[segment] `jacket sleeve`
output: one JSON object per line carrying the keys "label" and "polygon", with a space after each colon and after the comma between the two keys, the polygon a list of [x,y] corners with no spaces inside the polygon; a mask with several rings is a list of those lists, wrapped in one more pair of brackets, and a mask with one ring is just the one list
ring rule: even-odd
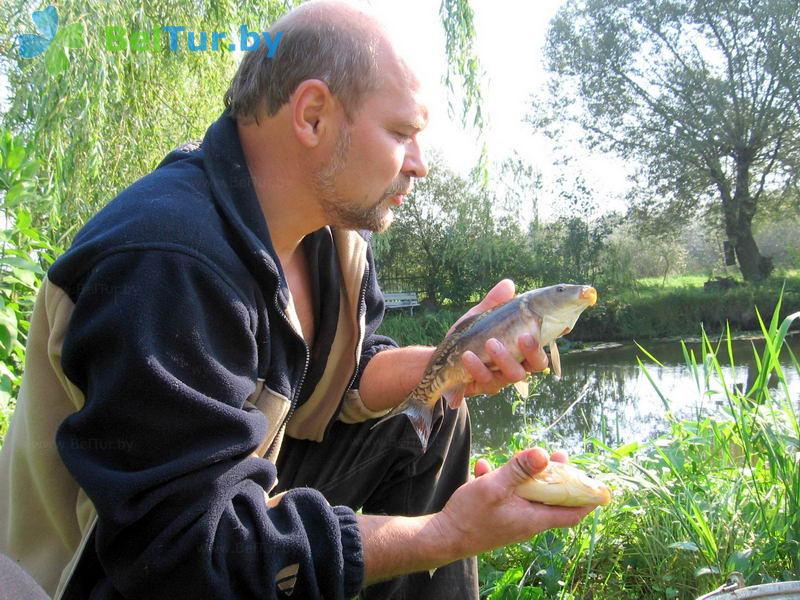
{"label": "jacket sleeve", "polygon": [[385,309],[383,294],[379,286],[371,246],[367,252],[368,271],[364,297],[365,304],[364,337],[361,353],[354,380],[350,388],[346,393],[339,419],[347,423],[352,423],[380,417],[388,413],[389,409],[377,412],[369,410],[362,402],[358,390],[362,374],[371,360],[378,352],[392,348],[397,348],[398,344],[390,337],[375,333],[383,320]]}
{"label": "jacket sleeve", "polygon": [[85,394],[84,407],[63,421],[55,437],[62,460],[95,506],[98,515],[95,550],[108,579],[123,596],[133,598],[284,598],[285,589],[299,598],[347,598],[357,593],[363,578],[361,541],[354,512],[347,507],[331,507],[315,490],[299,489],[286,494],[275,508],[266,508],[266,494],[276,482],[275,465],[252,454],[267,431],[266,417],[256,409],[242,406],[254,389],[257,374],[256,315],[224,275],[205,258],[178,251],[142,250],[121,252],[103,258],[70,294],[75,303],[62,351],[62,365],[67,378]]}

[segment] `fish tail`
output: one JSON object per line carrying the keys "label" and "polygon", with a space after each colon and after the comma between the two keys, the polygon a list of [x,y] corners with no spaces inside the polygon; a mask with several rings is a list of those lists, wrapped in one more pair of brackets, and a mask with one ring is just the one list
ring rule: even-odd
{"label": "fish tail", "polygon": [[410,420],[413,427],[419,438],[424,453],[426,450],[432,427],[432,418],[433,410],[432,405],[428,402],[426,397],[421,397],[412,392],[403,402],[394,408],[371,428],[372,429],[382,424],[393,417],[404,413]]}

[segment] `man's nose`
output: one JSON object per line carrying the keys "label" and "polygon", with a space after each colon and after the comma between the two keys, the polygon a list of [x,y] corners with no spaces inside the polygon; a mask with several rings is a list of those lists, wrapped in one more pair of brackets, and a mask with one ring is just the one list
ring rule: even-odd
{"label": "man's nose", "polygon": [[426,176],[428,172],[428,166],[419,143],[414,139],[412,143],[408,145],[402,172],[412,177],[421,178]]}

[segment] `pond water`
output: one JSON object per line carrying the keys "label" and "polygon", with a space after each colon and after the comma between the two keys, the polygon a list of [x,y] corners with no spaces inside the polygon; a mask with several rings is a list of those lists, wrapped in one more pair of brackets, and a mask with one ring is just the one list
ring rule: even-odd
{"label": "pond water", "polygon": [[[576,452],[586,438],[597,438],[612,446],[650,439],[669,429],[665,418],[667,407],[636,361],[640,357],[649,374],[666,399],[673,414],[682,418],[691,418],[723,411],[726,402],[724,393],[710,395],[700,392],[691,370],[686,365],[679,341],[641,341],[641,345],[664,366],[657,365],[632,343],[561,355],[563,378],[558,381],[547,375],[533,395],[523,404],[513,388],[507,388],[497,395],[489,398],[478,397],[470,401],[474,451],[478,452],[485,448],[504,448],[513,434],[529,425],[553,449],[562,448]],[[757,374],[752,347],[763,353],[764,340],[749,337],[733,341],[735,368],[723,366],[723,374],[727,385],[749,385]],[[784,350],[781,360],[791,396],[796,405],[800,405],[800,376]],[[789,344],[796,356],[800,356],[800,336],[791,334]],[[700,361],[701,345],[698,341],[686,343]],[[722,385],[714,375],[708,389],[722,391]],[[720,352],[721,363],[728,363],[724,344]],[[701,389],[706,390],[700,366]]]}

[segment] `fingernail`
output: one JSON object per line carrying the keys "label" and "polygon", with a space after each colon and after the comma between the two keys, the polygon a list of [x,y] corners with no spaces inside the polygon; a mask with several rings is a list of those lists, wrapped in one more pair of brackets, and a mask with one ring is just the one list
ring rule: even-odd
{"label": "fingernail", "polygon": [[524,453],[522,457],[526,470],[530,473],[534,473],[542,470],[547,463],[546,453],[542,449],[538,447]]}
{"label": "fingernail", "polygon": [[493,338],[491,338],[488,342],[489,348],[492,352],[497,353],[501,352],[502,347],[499,341]]}
{"label": "fingernail", "polygon": [[536,339],[530,334],[524,334],[522,337],[522,341],[525,348],[532,350],[536,348],[537,344]]}

